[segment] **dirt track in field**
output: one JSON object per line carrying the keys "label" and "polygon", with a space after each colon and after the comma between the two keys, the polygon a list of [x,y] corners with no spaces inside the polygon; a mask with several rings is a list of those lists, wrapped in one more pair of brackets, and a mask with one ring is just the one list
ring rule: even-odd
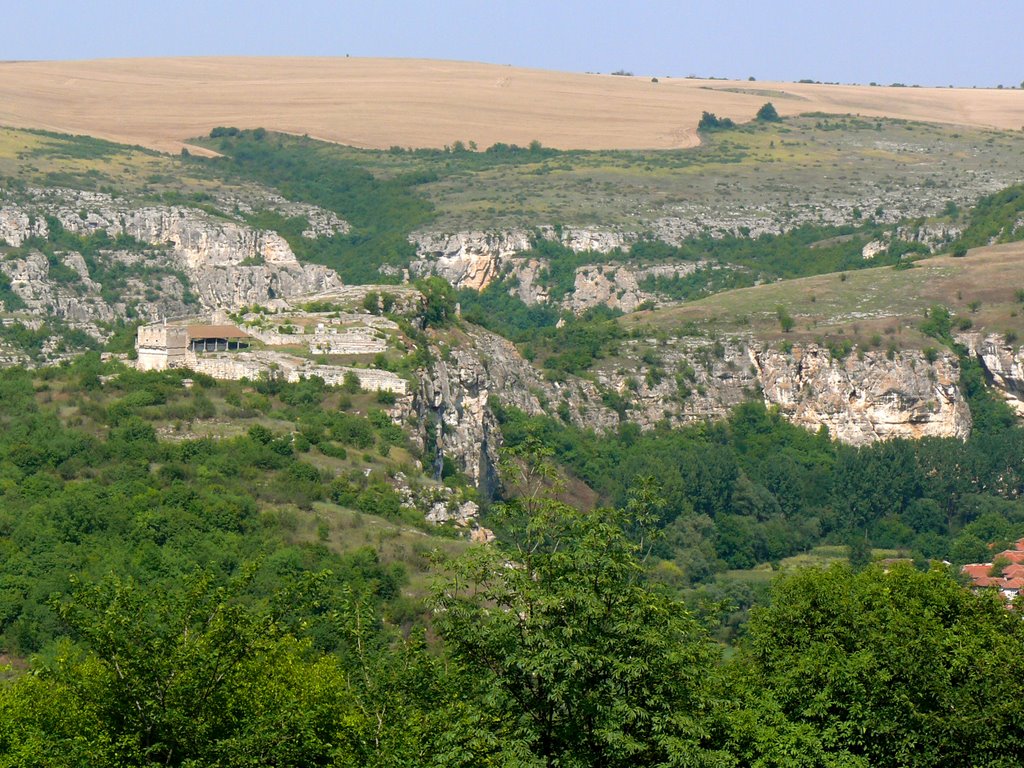
{"label": "dirt track in field", "polygon": [[1024,129],[1024,90],[905,88],[660,78],[562,73],[485,64],[399,59],[315,58],[171,58],[69,62],[0,62],[0,125],[82,134],[174,152],[189,138],[205,134],[215,126],[259,127],[312,136],[359,147],[440,147],[461,139],[484,148],[498,141],[525,145],[536,138],[546,146],[568,149],[678,148],[697,144],[696,125],[704,109],[740,122],[751,119],[762,104],[771,100],[782,116],[807,112],[845,113],[1014,130]]}

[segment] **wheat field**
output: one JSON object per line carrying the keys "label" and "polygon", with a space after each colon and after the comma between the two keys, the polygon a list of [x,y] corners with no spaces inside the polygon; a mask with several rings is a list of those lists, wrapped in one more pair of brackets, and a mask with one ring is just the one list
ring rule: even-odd
{"label": "wheat field", "polygon": [[808,112],[847,113],[1010,130],[1024,129],[1024,90],[879,87],[665,78],[563,73],[486,64],[404,59],[330,58],[167,58],[45,62],[35,61],[0,62],[0,125],[82,134],[174,152],[215,126],[262,127],[368,148],[445,146],[459,140],[484,148],[496,142],[527,144],[533,140],[561,149],[624,149],[689,147],[700,143],[695,128],[704,109],[740,122],[751,119],[762,104],[771,100],[782,116]]}

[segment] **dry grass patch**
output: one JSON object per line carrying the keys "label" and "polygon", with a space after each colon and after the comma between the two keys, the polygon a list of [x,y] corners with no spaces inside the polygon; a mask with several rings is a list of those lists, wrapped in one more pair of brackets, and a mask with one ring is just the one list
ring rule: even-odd
{"label": "dry grass patch", "polygon": [[[1010,330],[1024,338],[1024,308],[1015,294],[1024,287],[1024,242],[973,249],[966,258],[934,257],[917,262],[912,269],[899,270],[887,267],[821,275],[731,291],[679,306],[629,315],[621,321],[628,326],[649,326],[671,332],[693,326],[710,333],[751,333],[761,338],[799,342],[839,333],[862,343],[876,334],[884,336],[883,346],[893,336],[901,348],[935,344],[916,330],[926,310],[937,303],[972,321],[974,329],[1004,332]],[[783,334],[778,317],[778,308],[783,307],[796,323],[791,332]]]}

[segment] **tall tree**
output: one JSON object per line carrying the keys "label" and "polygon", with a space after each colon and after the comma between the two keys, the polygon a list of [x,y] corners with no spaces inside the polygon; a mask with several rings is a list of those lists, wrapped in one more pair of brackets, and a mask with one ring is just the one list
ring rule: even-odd
{"label": "tall tree", "polygon": [[815,744],[834,756],[856,757],[873,766],[1020,765],[1024,757],[1024,727],[1019,716],[1019,703],[1024,697],[1024,662],[1020,653],[1024,636],[1024,624],[994,598],[968,593],[944,570],[920,573],[907,566],[885,571],[875,566],[855,574],[846,566],[828,570],[806,569],[784,578],[775,585],[770,606],[755,611],[740,659],[741,674],[763,708],[769,706],[790,734],[809,727]]}
{"label": "tall tree", "polygon": [[703,631],[680,603],[663,596],[646,583],[641,562],[648,545],[655,498],[644,488],[624,510],[604,509],[585,514],[555,500],[547,492],[552,475],[536,445],[529,442],[517,457],[520,496],[503,510],[512,543],[507,551],[484,545],[454,564],[451,577],[436,597],[439,626],[452,655],[485,677],[490,692],[482,699],[499,742],[529,764],[560,766],[707,765],[721,761],[721,756],[702,749],[710,679],[716,653]]}

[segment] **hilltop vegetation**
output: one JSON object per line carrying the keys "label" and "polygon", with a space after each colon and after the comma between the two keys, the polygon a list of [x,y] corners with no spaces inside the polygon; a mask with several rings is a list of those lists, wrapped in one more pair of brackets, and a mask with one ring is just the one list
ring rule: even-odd
{"label": "hilltop vegetation", "polygon": [[[224,382],[185,370],[140,373],[99,349],[128,351],[141,304],[101,325],[67,319],[68,306],[89,307],[86,286],[107,303],[180,285],[182,306],[197,303],[184,271],[149,261],[175,246],[93,228],[88,195],[52,215],[16,221],[19,244],[0,242],[0,297],[0,343],[27,353],[27,365],[89,349],[58,367],[0,369],[0,664],[0,766],[628,766],[862,766],[1017,765],[1023,760],[1021,622],[995,598],[962,589],[954,569],[1024,535],[1024,429],[955,334],[996,331],[1012,355],[1024,330],[1024,202],[1020,135],[882,119],[812,115],[781,120],[773,108],[752,125],[737,125],[720,110],[708,140],[695,151],[559,151],[540,145],[453,143],[443,149],[361,150],[264,130],[219,127],[179,156],[42,132],[0,130],[0,206],[34,200],[39,186],[94,190],[176,221],[197,208],[196,237],[230,228],[251,251],[227,268],[266,289],[281,235],[301,262],[330,266],[348,283],[412,283],[289,297],[307,318],[273,290],[230,316],[307,360],[399,372],[412,395],[361,392],[354,370],[332,388],[315,376],[288,383],[273,365],[260,379]],[[745,339],[772,353],[817,344],[828,364],[886,359],[916,369],[925,389],[966,400],[974,424],[969,438],[894,439],[855,447],[792,424],[751,385],[718,411],[724,418],[679,425],[687,399],[701,396],[716,363],[728,381],[752,382],[754,356],[725,357]],[[532,236],[520,259],[536,263],[531,304],[511,266],[478,292],[413,272],[419,235],[519,227]],[[569,303],[582,267],[684,266],[687,270],[643,272],[638,285],[655,297],[629,315],[604,303],[576,311]],[[562,234],[594,223],[625,237],[610,252],[574,251]],[[464,525],[426,523],[427,510],[482,505],[474,545]],[[26,273],[63,288],[52,317],[33,310]],[[309,341],[314,331],[386,351],[328,354]],[[670,390],[641,431],[633,400],[663,382]],[[309,235],[312,217],[333,214],[328,234]],[[512,340],[529,364],[474,323]],[[952,380],[936,382],[938,358]]]}
{"label": "hilltop vegetation", "polygon": [[[248,387],[225,384],[185,371],[143,374],[100,366],[96,356],[88,354],[67,370],[47,369],[39,379],[16,369],[1,370],[3,435],[0,439],[2,562],[0,569],[0,648],[25,657],[49,647],[63,629],[46,604],[73,589],[70,577],[94,581],[115,573],[148,589],[171,588],[195,569],[204,569],[218,585],[249,562],[258,564],[246,594],[258,601],[304,574],[332,570],[331,588],[362,594],[375,605],[398,599],[411,574],[427,566],[413,552],[385,563],[379,559],[387,546],[351,547],[360,537],[345,528],[378,525],[362,516],[382,517],[390,522],[379,533],[423,524],[423,514],[405,506],[388,478],[402,470],[418,488],[432,482],[414,469],[404,434],[383,417],[373,396],[328,391],[314,379],[295,385],[267,382]],[[325,649],[339,642],[328,627],[311,628]],[[195,384],[190,390],[181,384],[190,375]],[[337,505],[354,511],[346,518]]]}
{"label": "hilltop vegetation", "polygon": [[[969,593],[940,568],[923,574],[905,566],[793,574],[775,584],[770,608],[756,612],[737,655],[725,661],[691,614],[647,580],[643,561],[653,540],[651,508],[660,502],[648,484],[639,484],[623,508],[582,514],[550,497],[536,481],[551,477],[543,448],[525,442],[511,458],[520,473],[522,494],[500,511],[506,548],[480,547],[453,561],[434,595],[436,642],[426,647],[418,631],[407,641],[387,633],[377,602],[332,571],[292,572],[282,588],[265,593],[259,569],[242,567],[225,584],[207,570],[147,586],[119,576],[72,584],[65,597],[50,602],[70,636],[37,661],[35,672],[0,687],[0,765],[123,765],[427,766],[476,765],[773,765],[785,760],[824,766],[932,766],[973,761],[1009,765],[1024,753],[1019,717],[1021,622],[994,599]],[[999,663],[976,664],[980,654]]]}

